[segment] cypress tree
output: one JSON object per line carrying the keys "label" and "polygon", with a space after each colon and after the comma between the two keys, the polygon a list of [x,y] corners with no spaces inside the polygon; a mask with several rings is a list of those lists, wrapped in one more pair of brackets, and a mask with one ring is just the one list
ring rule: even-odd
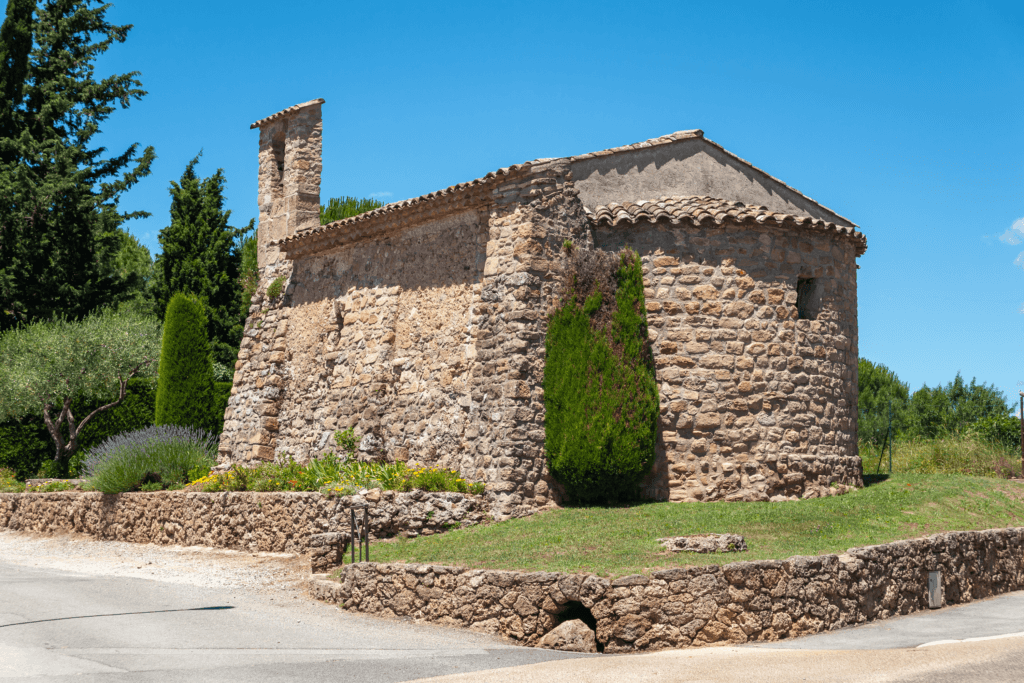
{"label": "cypress tree", "polygon": [[198,177],[195,168],[201,156],[201,152],[186,165],[179,182],[171,182],[171,224],[160,232],[159,239],[162,250],[155,263],[156,278],[155,291],[158,314],[162,316],[175,292],[191,292],[203,299],[214,360],[225,365],[234,365],[245,317],[239,310],[239,280],[242,255],[242,237],[253,229],[254,222],[242,230],[229,226],[231,211],[224,209],[226,180],[222,168],[207,178]]}
{"label": "cypress tree", "polygon": [[653,359],[648,341],[641,264],[636,252],[623,251],[615,263],[599,253],[578,251],[568,259],[566,292],[547,326],[544,385],[546,452],[551,473],[574,503],[609,503],[637,497],[639,485],[654,460],[659,409]]}
{"label": "cypress tree", "polygon": [[135,72],[94,79],[94,60],[116,42],[124,42],[131,27],[110,25],[104,18],[108,5],[93,6],[96,0],[49,0],[41,3],[11,0],[0,34],[0,290],[0,330],[26,322],[58,316],[79,319],[99,306],[127,298],[130,285],[110,266],[122,245],[120,225],[130,218],[149,215],[145,212],[119,213],[119,196],[148,173],[155,154],[150,146],[137,156],[138,144],[106,159],[104,147],[92,146],[101,124],[119,105],[122,109],[145,94]]}
{"label": "cypress tree", "polygon": [[171,297],[166,313],[160,359],[154,424],[159,425],[168,424],[212,430],[211,415],[215,399],[214,382],[204,303],[196,296],[179,293]]}

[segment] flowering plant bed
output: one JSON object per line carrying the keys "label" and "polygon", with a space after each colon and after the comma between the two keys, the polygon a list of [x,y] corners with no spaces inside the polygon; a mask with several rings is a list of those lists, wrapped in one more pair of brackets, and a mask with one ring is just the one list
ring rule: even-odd
{"label": "flowering plant bed", "polygon": [[373,463],[357,461],[351,458],[340,458],[331,452],[322,457],[302,465],[290,459],[280,463],[264,463],[253,468],[235,467],[223,473],[213,472],[190,483],[188,489],[209,492],[232,491],[318,491],[328,496],[346,496],[373,489],[400,491],[421,490],[435,492],[454,492],[478,495],[484,493],[485,485],[480,482],[468,482],[455,470],[427,466],[410,467],[403,463]]}

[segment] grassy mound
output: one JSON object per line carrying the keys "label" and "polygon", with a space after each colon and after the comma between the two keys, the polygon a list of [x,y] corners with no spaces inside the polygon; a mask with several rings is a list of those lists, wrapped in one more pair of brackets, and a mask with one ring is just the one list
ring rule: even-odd
{"label": "grassy mound", "polygon": [[[869,478],[870,486],[842,496],[786,503],[654,503],[615,508],[566,508],[521,519],[465,529],[438,536],[375,544],[374,559],[380,562],[413,562],[528,571],[592,572],[611,577],[680,566],[835,553],[857,546],[872,545],[948,531],[1024,526],[1024,483],[988,478],[939,475],[897,475],[890,478]],[[658,538],[700,533],[737,533],[745,536],[750,552],[715,555],[671,554],[656,542]]]}

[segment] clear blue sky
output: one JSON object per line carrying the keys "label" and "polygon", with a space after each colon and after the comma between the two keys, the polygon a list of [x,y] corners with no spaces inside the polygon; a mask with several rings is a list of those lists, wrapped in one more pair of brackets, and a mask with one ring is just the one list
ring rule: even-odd
{"label": "clear blue sky", "polygon": [[150,176],[128,194],[121,207],[154,213],[129,227],[156,254],[158,231],[168,223],[169,184],[200,149],[205,150],[199,173],[225,169],[229,207],[237,226],[256,216],[257,133],[249,123],[298,102],[325,97],[323,197],[347,194],[394,201],[422,194],[525,160],[589,152],[691,128],[704,128],[706,136],[859,224],[869,239],[859,274],[860,355],[893,368],[913,388],[947,382],[958,373],[994,384],[1015,400],[1024,369],[1024,221],[1024,174],[1024,2],[803,2],[498,2],[435,3],[233,0],[117,1],[108,18],[136,25],[125,44],[113,47],[99,62],[99,74],[138,69],[149,96],[106,121],[103,143],[118,153],[131,141],[154,146],[159,157]]}

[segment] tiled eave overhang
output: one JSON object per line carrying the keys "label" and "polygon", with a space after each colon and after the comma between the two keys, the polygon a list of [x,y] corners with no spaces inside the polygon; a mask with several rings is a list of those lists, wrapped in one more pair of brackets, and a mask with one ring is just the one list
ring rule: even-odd
{"label": "tiled eave overhang", "polygon": [[629,202],[624,204],[614,203],[598,207],[587,213],[592,225],[618,227],[645,222],[667,222],[673,225],[692,225],[697,227],[722,226],[728,223],[740,225],[769,226],[832,233],[838,237],[852,240],[855,244],[857,256],[863,255],[867,247],[866,237],[854,228],[810,217],[774,212],[762,206],[748,206],[740,202],[705,196],[671,196],[652,201]]}
{"label": "tiled eave overhang", "polygon": [[428,194],[394,203],[359,215],[301,231],[293,236],[271,243],[279,248],[289,259],[293,259],[358,242],[384,238],[430,219],[447,215],[460,211],[487,206],[491,200],[491,193],[495,186],[528,175],[530,170],[538,162],[529,162],[500,169],[474,180],[456,185]]}

